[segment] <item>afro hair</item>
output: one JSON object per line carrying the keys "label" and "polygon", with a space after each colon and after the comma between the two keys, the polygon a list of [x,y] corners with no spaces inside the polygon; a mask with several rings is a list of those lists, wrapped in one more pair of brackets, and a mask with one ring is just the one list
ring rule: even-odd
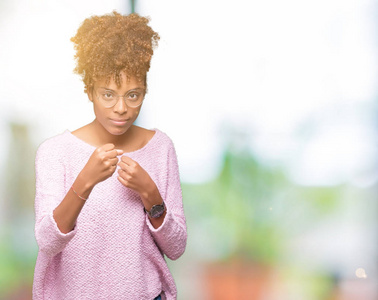
{"label": "afro hair", "polygon": [[150,67],[150,63],[154,49],[157,45],[160,38],[158,34],[148,25],[150,19],[142,17],[137,14],[122,15],[114,11],[110,14],[99,16],[95,16],[85,19],[75,36],[70,39],[74,43],[76,64],[74,72],[81,76],[85,86],[85,92],[88,92],[88,87],[92,87],[94,82],[101,79],[108,79],[113,78],[118,86],[121,82],[121,72],[125,72],[129,76],[135,77],[146,84],[146,76]]}

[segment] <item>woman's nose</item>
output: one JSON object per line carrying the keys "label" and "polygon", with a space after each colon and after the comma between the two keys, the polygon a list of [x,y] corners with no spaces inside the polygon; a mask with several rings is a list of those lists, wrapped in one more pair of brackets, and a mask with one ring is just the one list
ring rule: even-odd
{"label": "woman's nose", "polygon": [[116,112],[120,114],[125,114],[123,113],[127,112],[127,106],[123,98],[124,97],[119,97],[116,104],[115,104],[114,108],[114,112]]}

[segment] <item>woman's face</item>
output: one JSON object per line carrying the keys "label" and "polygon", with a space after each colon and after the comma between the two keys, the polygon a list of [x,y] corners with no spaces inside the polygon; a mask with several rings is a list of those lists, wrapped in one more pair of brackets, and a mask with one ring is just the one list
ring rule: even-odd
{"label": "woman's face", "polygon": [[[94,83],[93,88],[89,91],[88,96],[93,103],[96,120],[106,131],[113,135],[122,135],[129,129],[136,119],[141,108],[141,104],[137,107],[131,107],[126,104],[125,99],[130,103],[139,97],[141,101],[144,97],[145,89],[145,85],[134,77],[127,78],[126,73],[121,73],[122,76],[119,88],[112,77],[108,83],[106,83],[106,79],[97,81]],[[113,103],[108,104],[105,100],[112,98],[116,98],[114,106],[110,107]],[[125,98],[119,97],[116,95],[123,96]]]}

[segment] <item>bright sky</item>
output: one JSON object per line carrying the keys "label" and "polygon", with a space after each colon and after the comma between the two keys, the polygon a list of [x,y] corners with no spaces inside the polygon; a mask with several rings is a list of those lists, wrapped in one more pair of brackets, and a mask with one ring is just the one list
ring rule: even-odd
{"label": "bright sky", "polygon": [[[259,157],[267,162],[285,165],[293,179],[304,184],[332,184],[349,180],[363,185],[371,183],[377,178],[371,166],[376,162],[374,115],[369,115],[376,95],[377,69],[377,47],[373,39],[375,23],[372,11],[374,0],[336,0],[304,1],[297,0],[237,1],[210,0],[204,1],[138,0],[137,12],[150,16],[152,26],[162,37],[154,58],[149,76],[149,90],[140,119],[140,124],[148,128],[158,128],[167,133],[175,142],[183,181],[196,182],[212,179],[219,171],[222,153],[229,126],[246,133],[246,142]],[[68,129],[73,130],[93,121],[92,107],[85,96],[80,78],[73,74],[74,65],[72,44],[69,40],[83,20],[91,15],[107,13],[115,9],[123,13],[129,12],[128,1],[97,1],[7,0],[0,5],[0,37],[2,44],[0,51],[0,90],[1,94],[0,135],[7,138],[6,121],[18,121],[31,125],[37,142]],[[0,157],[5,157],[5,150],[2,146]]]}

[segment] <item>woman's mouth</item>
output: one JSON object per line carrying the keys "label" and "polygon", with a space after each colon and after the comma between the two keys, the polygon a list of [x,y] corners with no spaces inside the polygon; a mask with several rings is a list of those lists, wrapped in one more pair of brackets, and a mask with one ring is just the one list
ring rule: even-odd
{"label": "woman's mouth", "polygon": [[117,126],[121,126],[125,125],[128,121],[128,119],[110,119],[110,120],[113,124]]}

